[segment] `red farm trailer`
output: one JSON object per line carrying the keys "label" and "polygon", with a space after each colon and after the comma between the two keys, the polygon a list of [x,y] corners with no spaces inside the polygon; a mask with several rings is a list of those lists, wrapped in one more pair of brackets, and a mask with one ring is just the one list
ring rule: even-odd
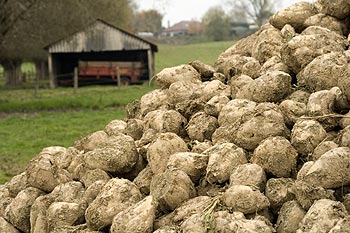
{"label": "red farm trailer", "polygon": [[98,61],[79,61],[78,68],[78,76],[79,84],[106,83],[118,82],[116,81],[119,74],[122,85],[135,84],[140,84],[144,80],[148,78],[147,69],[144,69],[142,62],[132,62]]}

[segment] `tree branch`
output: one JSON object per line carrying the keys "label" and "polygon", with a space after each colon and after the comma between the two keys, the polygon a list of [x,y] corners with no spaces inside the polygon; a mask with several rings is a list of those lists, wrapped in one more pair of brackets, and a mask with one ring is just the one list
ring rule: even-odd
{"label": "tree branch", "polygon": [[16,2],[19,6],[19,7],[15,9],[19,9],[21,10],[17,13],[13,6],[11,8],[11,2],[13,5],[14,1],[2,0],[1,1],[1,3],[2,7],[0,13],[1,17],[0,22],[1,20],[0,35],[0,41],[7,34],[9,30],[11,30],[16,23],[27,11],[33,7],[37,0],[20,0]]}
{"label": "tree branch", "polygon": [[277,4],[278,0],[277,1],[265,0],[228,0],[228,2],[237,13],[238,10],[245,14],[249,19],[254,21],[260,25],[267,17],[273,13],[275,4]]}

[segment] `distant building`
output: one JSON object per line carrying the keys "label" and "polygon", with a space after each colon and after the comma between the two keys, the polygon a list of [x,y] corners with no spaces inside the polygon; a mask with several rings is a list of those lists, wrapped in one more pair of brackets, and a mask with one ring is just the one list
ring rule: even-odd
{"label": "distant building", "polygon": [[48,61],[51,86],[60,85],[64,85],[72,82],[72,78],[75,67],[79,67],[79,79],[82,78],[82,82],[95,76],[93,82],[100,82],[103,78],[114,79],[115,74],[113,70],[117,69],[120,75],[124,75],[125,82],[129,83],[133,83],[153,77],[155,70],[154,54],[158,49],[156,45],[140,37],[116,27],[101,20],[97,20],[81,31],[60,40],[45,47],[49,53]]}
{"label": "distant building", "polygon": [[147,37],[145,38],[150,37],[154,37],[155,36],[154,33],[150,32],[139,32],[138,31],[137,36],[142,37]]}
{"label": "distant building", "polygon": [[231,25],[231,33],[230,31],[231,36],[235,37],[236,38],[242,38],[252,34],[256,31],[258,30],[258,26],[255,24],[244,22],[232,22]]}
{"label": "distant building", "polygon": [[167,28],[162,31],[161,35],[166,37],[185,36],[189,35],[189,36],[193,35],[197,35],[200,34],[201,30],[201,23],[198,21],[192,20],[190,21],[181,21],[177,23],[172,26]]}

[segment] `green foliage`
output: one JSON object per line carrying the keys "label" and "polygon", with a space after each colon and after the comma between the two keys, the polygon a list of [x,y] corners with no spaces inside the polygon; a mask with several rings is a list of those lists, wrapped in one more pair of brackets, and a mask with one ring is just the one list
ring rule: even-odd
{"label": "green foliage", "polygon": [[230,32],[231,28],[230,23],[230,19],[226,14],[224,10],[219,6],[215,7],[213,7],[208,10],[203,17],[202,21],[204,29],[204,33],[210,38],[215,41],[220,41],[228,39],[229,37]]}
{"label": "green foliage", "polygon": [[[105,0],[101,1],[91,0],[85,0],[81,2],[81,8],[85,7],[90,15],[89,16],[95,19],[102,19],[112,24],[122,28],[128,30],[132,28],[132,22],[134,19],[134,6],[133,0]],[[77,0],[72,0],[75,1]]]}
{"label": "green foliage", "polygon": [[142,11],[137,13],[135,17],[135,30],[138,32],[151,32],[157,35],[161,32],[162,28],[162,20],[163,16],[156,10],[150,9],[152,10]]}
{"label": "green foliage", "polygon": [[33,63],[29,62],[26,62],[22,63],[21,67],[21,71],[24,73],[33,72],[35,71],[35,65]]}

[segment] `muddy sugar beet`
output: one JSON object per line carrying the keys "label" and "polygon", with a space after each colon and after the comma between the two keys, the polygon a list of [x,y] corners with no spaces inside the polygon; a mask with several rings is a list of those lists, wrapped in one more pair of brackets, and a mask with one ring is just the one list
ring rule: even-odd
{"label": "muddy sugar beet", "polygon": [[44,148],[30,163],[25,170],[0,187],[0,232],[62,233],[117,232],[125,233],[228,232],[273,233],[350,232],[350,103],[350,62],[349,37],[350,2],[345,0],[319,0],[314,3],[298,3],[278,12],[255,33],[239,41],[222,53],[213,65],[205,64],[199,60],[178,66],[164,69],[153,80],[159,87],[126,107],[127,119],[111,121],[104,129],[86,136],[69,148],[55,147]]}

